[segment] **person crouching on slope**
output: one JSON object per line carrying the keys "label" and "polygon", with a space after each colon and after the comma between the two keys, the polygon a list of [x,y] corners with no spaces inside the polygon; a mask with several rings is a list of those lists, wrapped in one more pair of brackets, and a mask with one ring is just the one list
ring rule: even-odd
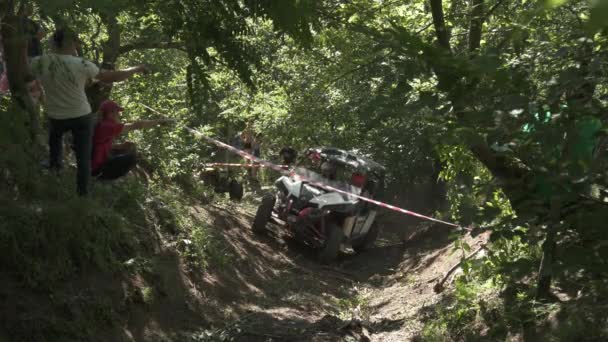
{"label": "person crouching on slope", "polygon": [[119,144],[112,144],[115,138],[130,131],[151,128],[161,125],[165,125],[175,122],[170,119],[148,120],[142,120],[130,123],[122,123],[120,120],[120,114],[124,109],[112,100],[106,100],[100,106],[99,110],[101,117],[95,128],[93,139],[93,154],[91,166],[93,176],[100,180],[113,180],[125,175],[135,167],[137,160],[136,145],[131,142],[126,142]]}

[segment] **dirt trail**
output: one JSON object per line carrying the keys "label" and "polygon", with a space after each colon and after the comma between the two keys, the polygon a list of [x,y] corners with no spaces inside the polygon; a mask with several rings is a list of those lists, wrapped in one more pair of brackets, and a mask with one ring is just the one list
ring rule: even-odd
{"label": "dirt trail", "polygon": [[[414,339],[421,331],[423,327],[422,321],[428,311],[443,299],[443,295],[449,290],[439,294],[434,292],[433,287],[448,271],[461,260],[462,254],[454,249],[454,241],[450,239],[450,228],[438,226],[423,228],[401,244],[388,247],[381,247],[369,251],[370,257],[374,260],[382,260],[389,253],[400,259],[399,265],[390,273],[379,278],[377,282],[368,282],[365,298],[368,300],[370,313],[369,321],[375,329],[372,337],[372,341],[408,341]],[[476,239],[466,235],[463,239],[472,249],[476,249],[487,240],[487,235],[480,235]],[[373,267],[379,273],[384,269],[382,263],[375,263]],[[451,273],[448,283],[455,276]]]}
{"label": "dirt trail", "polygon": [[[194,215],[214,228],[216,236],[220,238],[226,260],[222,265],[211,266],[203,273],[182,271],[181,282],[196,309],[190,310],[202,316],[211,328],[180,333],[178,338],[194,341],[234,340],[239,341],[409,341],[422,329],[420,319],[425,309],[442,298],[433,292],[434,282],[459,260],[460,254],[454,253],[449,228],[411,224],[398,217],[400,224],[386,222],[376,247],[358,255],[351,253],[343,254],[336,263],[330,266],[321,266],[316,262],[313,251],[292,240],[278,227],[272,225],[267,236],[256,236],[249,230],[255,208],[228,204],[193,208]],[[151,326],[147,335],[140,335],[146,340],[160,339]],[[483,236],[475,240],[466,238],[471,246],[481,243]]]}
{"label": "dirt trail", "polygon": [[[46,291],[24,291],[18,281],[2,274],[0,317],[11,317],[10,321],[0,326],[0,340],[8,340],[5,336],[36,336],[34,340],[58,340],[52,336],[84,336],[75,340],[135,342],[270,341],[410,341],[420,332],[425,311],[443,298],[433,292],[434,283],[460,259],[460,253],[453,253],[452,229],[442,226],[430,226],[403,216],[385,216],[379,220],[382,231],[375,247],[360,254],[344,253],[331,267],[318,264],[314,251],[290,239],[284,230],[271,225],[267,236],[254,235],[250,228],[256,208],[251,204],[218,201],[204,204],[193,198],[189,214],[184,212],[174,213],[155,201],[148,203],[149,226],[139,226],[133,235],[137,253],[128,253],[129,260],[121,260],[121,269],[116,272],[101,272],[95,269],[84,270],[77,276]],[[207,264],[191,267],[192,249],[206,253]],[[486,238],[482,235],[476,239],[464,238],[473,250]],[[183,232],[173,222],[184,219],[193,231]]]}

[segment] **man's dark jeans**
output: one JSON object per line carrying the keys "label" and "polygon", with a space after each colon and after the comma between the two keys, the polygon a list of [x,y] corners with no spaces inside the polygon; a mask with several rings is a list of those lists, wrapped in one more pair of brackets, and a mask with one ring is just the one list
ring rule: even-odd
{"label": "man's dark jeans", "polygon": [[58,169],[62,169],[63,158],[62,154],[63,150],[63,135],[69,131],[72,133],[73,141],[73,148],[75,153],[77,164],[77,191],[80,196],[88,194],[88,187],[91,171],[92,139],[96,117],[93,113],[87,115],[70,119],[49,119],[49,126],[50,132],[49,137],[50,159],[50,168]]}

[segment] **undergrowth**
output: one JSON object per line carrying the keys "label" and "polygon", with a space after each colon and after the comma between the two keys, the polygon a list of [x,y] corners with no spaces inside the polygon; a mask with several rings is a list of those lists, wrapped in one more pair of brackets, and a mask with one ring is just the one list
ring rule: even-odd
{"label": "undergrowth", "polygon": [[[598,303],[596,299],[605,297],[601,290],[575,294],[568,294],[566,290],[556,288],[555,292],[561,293],[563,297],[541,302],[535,300],[535,274],[522,274],[521,269],[528,269],[540,260],[540,245],[530,245],[523,242],[520,237],[516,236],[509,239],[503,238],[494,241],[485,255],[480,258],[464,262],[462,268],[463,272],[455,281],[454,290],[443,299],[425,318],[426,324],[419,337],[425,341],[460,341],[503,340],[516,337],[528,340],[563,341],[601,341],[608,337],[608,323],[603,312],[607,307],[608,302]],[[605,287],[605,280],[597,280],[596,288]]]}
{"label": "undergrowth", "polygon": [[[19,340],[34,338],[41,341],[65,340],[87,340],[99,330],[114,325],[130,304],[127,297],[118,303],[111,296],[123,296],[120,282],[108,293],[87,292],[79,287],[74,293],[64,290],[92,275],[120,279],[156,272],[151,268],[153,257],[168,247],[181,256],[191,268],[203,271],[210,264],[227,264],[229,260],[219,240],[212,234],[210,227],[192,214],[191,206],[209,202],[208,189],[191,179],[191,186],[185,188],[174,184],[171,180],[153,179],[148,183],[133,175],[112,183],[92,182],[90,197],[78,198],[75,193],[75,169],[68,163],[63,171],[58,174],[44,170],[36,158],[46,155],[42,153],[24,154],[21,146],[0,145],[9,146],[0,157],[0,260],[1,278],[7,285],[0,292],[0,298],[7,303],[0,305],[0,316],[6,317],[0,324],[0,341],[5,334]],[[156,300],[154,291],[145,287],[140,290],[144,306],[149,305]],[[188,248],[180,248],[180,241],[190,241]],[[21,309],[13,316],[15,305]]]}
{"label": "undergrowth", "polygon": [[[68,170],[59,175],[41,170],[35,180],[36,186],[30,186],[26,196],[5,190],[0,200],[0,248],[4,251],[0,256],[1,265],[25,282],[28,287],[43,288],[92,268],[104,271],[117,271],[124,261],[148,249],[153,249],[151,238],[156,227],[170,239],[185,241],[190,247],[184,249],[185,256],[198,266],[205,266],[211,258],[218,257],[221,264],[225,262],[222,248],[204,223],[194,217],[190,211],[193,204],[208,198],[203,187],[198,193],[186,194],[181,188],[165,182],[145,184],[135,177],[128,177],[115,183],[94,183],[90,197],[78,198],[66,184],[71,184],[75,177],[73,170]],[[22,184],[15,182],[16,188],[23,188]]]}

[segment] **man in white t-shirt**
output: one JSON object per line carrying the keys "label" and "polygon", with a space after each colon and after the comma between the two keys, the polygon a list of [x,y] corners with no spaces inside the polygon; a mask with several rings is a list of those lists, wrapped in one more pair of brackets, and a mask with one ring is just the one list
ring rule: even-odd
{"label": "man in white t-shirt", "polygon": [[146,73],[147,69],[143,65],[123,70],[109,71],[99,69],[94,63],[77,56],[77,49],[79,42],[77,34],[72,30],[65,28],[60,28],[52,35],[53,53],[33,58],[30,65],[32,74],[41,82],[45,92],[45,111],[49,118],[49,130],[50,168],[59,170],[62,166],[62,137],[68,131],[72,132],[75,153],[77,161],[77,191],[79,195],[86,195],[91,172],[92,138],[96,117],[88,101],[85,91],[85,86],[94,79],[106,83],[119,82],[127,79],[137,73]]}

